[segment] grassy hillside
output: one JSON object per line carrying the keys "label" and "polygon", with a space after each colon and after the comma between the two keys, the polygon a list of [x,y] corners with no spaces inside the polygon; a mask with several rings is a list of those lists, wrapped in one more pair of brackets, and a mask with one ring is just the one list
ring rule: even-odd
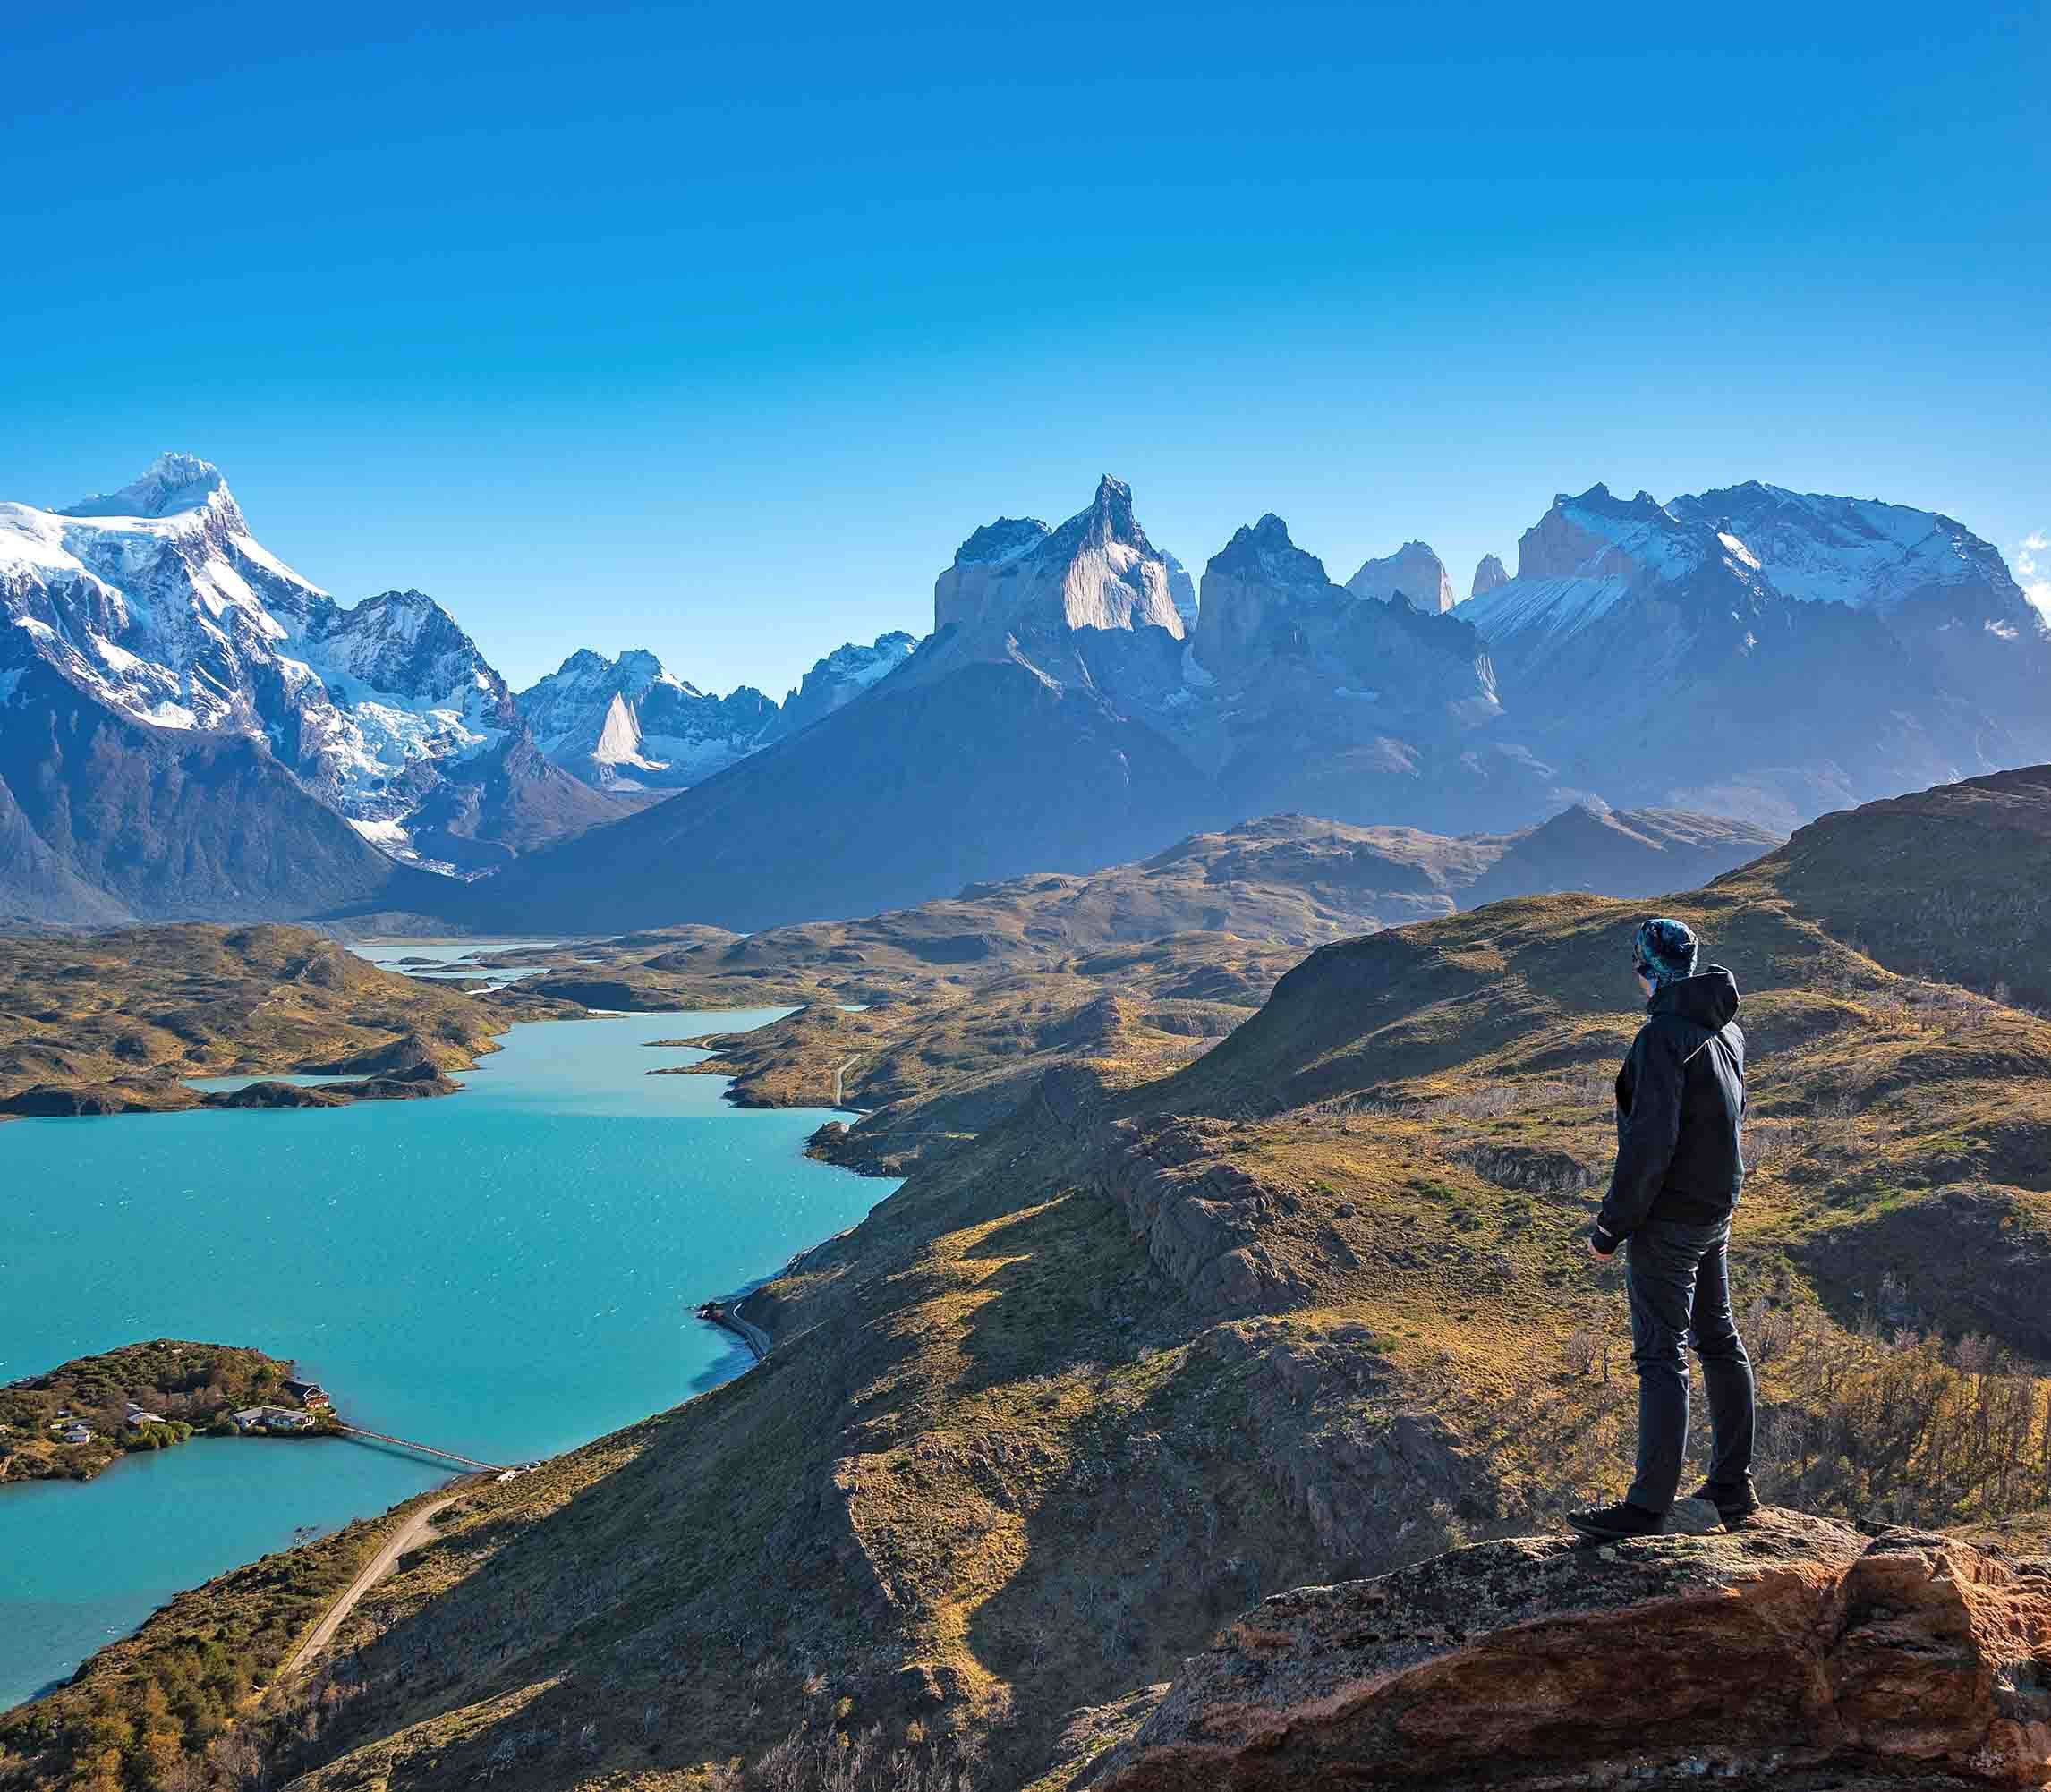
{"label": "grassy hillside", "polygon": [[[294,1740],[274,1766],[311,1791],[453,1786],[904,1786],[915,1771],[992,1788],[1064,1787],[1142,1718],[1181,1660],[1262,1593],[1382,1570],[1467,1538],[1545,1527],[1563,1501],[1621,1491],[1634,1410],[1619,1280],[1582,1252],[1611,1148],[1610,1077],[1637,1022],[1628,940],[1647,904],[1540,895],[1320,947],[1282,978],[1260,1012],[1191,1063],[1163,1063],[1154,994],[1099,996],[1064,1047],[1047,1036],[999,1117],[749,1300],[776,1349],[749,1375],[450,1508],[439,1536],[352,1614],[318,1709],[291,1708]],[[1954,1524],[1988,1537],[2040,1534],[2051,1507],[2051,1406],[2040,1291],[2051,1261],[2051,1022],[1921,974],[1911,954],[1855,946],[1862,917],[1808,899],[1817,844],[1800,835],[1780,854],[1659,906],[1691,919],[1744,989],[1752,1049],[1750,1181],[1735,1234],[1736,1279],[1765,1397],[1762,1480],[1769,1498],[1844,1516]],[[2023,901],[2036,807],[1975,826],[1977,898]],[[1957,845],[1893,862],[1891,904],[1957,882]],[[1825,823],[1847,867],[1871,863],[1854,816]],[[926,1100],[960,1092],[938,1066]]]}
{"label": "grassy hillside", "polygon": [[308,1544],[266,1556],[172,1600],[133,1635],[97,1653],[65,1686],[0,1715],[0,1785],[13,1792],[59,1785],[92,1792],[114,1792],[127,1784],[168,1788],[257,1784],[265,1762],[289,1750],[299,1712],[321,1703],[328,1684],[320,1675],[294,1689],[293,1716],[271,1683],[294,1646],[411,1511],[437,1496],[430,1493]]}
{"label": "grassy hillside", "polygon": [[1578,808],[1523,834],[1451,838],[1408,828],[1354,827],[1304,816],[1275,816],[1190,837],[1148,860],[1078,876],[1050,872],[967,886],[958,896],[848,921],[800,923],[745,936],[694,925],[508,955],[501,963],[551,966],[523,986],[527,992],[606,1007],[730,1006],[768,1002],[804,1004],[803,1011],[769,1028],[718,1040],[719,1056],[694,1069],[734,1078],[733,1099],[750,1105],[850,1106],[866,1117],[820,1142],[822,1153],[857,1168],[893,1175],[991,1124],[1017,1102],[1024,1083],[1076,1048],[1077,1035],[1107,1023],[1101,1001],[1122,1002],[1129,1049],[1161,1071],[1179,1064],[1246,1018],[1304,947],[1450,913],[1470,889],[1598,887],[1621,895],[1662,888],[1662,873],[1717,871],[1768,848],[1775,837],[1747,824],[1669,811],[1599,816]]}
{"label": "grassy hillside", "polygon": [[0,1113],[127,1112],[192,1107],[201,1100],[181,1079],[240,1072],[355,1074],[372,1080],[465,1067],[509,1024],[514,1010],[377,969],[325,936],[282,924],[226,928],[190,923],[79,936],[0,938]]}

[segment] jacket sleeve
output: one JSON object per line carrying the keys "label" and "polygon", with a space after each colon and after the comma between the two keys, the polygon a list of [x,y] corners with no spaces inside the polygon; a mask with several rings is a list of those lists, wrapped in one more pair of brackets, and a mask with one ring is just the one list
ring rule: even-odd
{"label": "jacket sleeve", "polygon": [[1630,1112],[1621,1123],[1618,1155],[1607,1193],[1592,1233],[1596,1248],[1606,1253],[1642,1225],[1657,1194],[1673,1158],[1679,1135],[1685,1069],[1680,1041],[1669,1028],[1647,1025],[1634,1044],[1635,1070]]}

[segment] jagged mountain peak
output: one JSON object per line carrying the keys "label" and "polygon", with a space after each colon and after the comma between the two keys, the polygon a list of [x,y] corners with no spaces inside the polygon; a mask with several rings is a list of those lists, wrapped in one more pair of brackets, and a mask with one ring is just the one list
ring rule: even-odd
{"label": "jagged mountain peak", "polygon": [[1509,582],[1509,574],[1501,558],[1493,553],[1483,556],[1477,565],[1470,590],[1470,597],[1480,597]]}
{"label": "jagged mountain peak", "polygon": [[187,454],[168,452],[159,454],[141,477],[113,492],[89,497],[59,511],[59,514],[78,518],[109,517],[157,518],[204,508],[217,493],[224,503],[234,504],[221,470],[210,462]]}
{"label": "jagged mountain peak", "polygon": [[1347,582],[1347,589],[1357,597],[1387,602],[1401,596],[1413,607],[1429,613],[1443,613],[1453,607],[1454,598],[1451,581],[1442,560],[1427,543],[1413,539],[1387,557],[1368,559]]}
{"label": "jagged mountain peak", "polygon": [[1553,506],[1554,510],[1577,511],[1621,521],[1653,522],[1663,518],[1670,522],[1676,519],[1648,492],[1641,489],[1630,500],[1618,498],[1604,481],[1597,481],[1581,494],[1556,493]]}
{"label": "jagged mountain peak", "polygon": [[1134,513],[1131,488],[1107,473],[1101,478],[1089,505],[1051,531],[1035,518],[1002,518],[973,532],[935,584],[935,632],[956,629],[952,652],[975,658],[1005,658],[1008,638],[1051,637],[1077,629],[1128,631],[1157,626],[1177,640],[1186,633],[1164,556],[1149,542]]}
{"label": "jagged mountain peak", "polygon": [[1115,546],[1132,549],[1147,557],[1160,559],[1135,515],[1131,487],[1109,473],[1102,475],[1089,505],[1070,518],[1051,533],[1040,551],[1067,558],[1077,554]]}
{"label": "jagged mountain peak", "polygon": [[1134,515],[1131,487],[1107,472],[1102,475],[1092,503],[1091,514],[1102,529],[1106,538],[1143,544],[1145,539]]}
{"label": "jagged mountain peak", "polygon": [[1264,514],[1254,524],[1240,526],[1223,548],[1206,564],[1205,574],[1238,573],[1256,567],[1268,580],[1295,587],[1314,586],[1320,596],[1337,593],[1339,588],[1332,586],[1321,558],[1295,545],[1285,520],[1272,512]]}
{"label": "jagged mountain peak", "polygon": [[956,552],[955,565],[1000,564],[1034,550],[1053,531],[1050,524],[1033,517],[1000,518],[974,531]]}
{"label": "jagged mountain peak", "polygon": [[1195,582],[1184,565],[1174,554],[1162,550],[1162,557],[1167,569],[1170,596],[1187,634],[1194,631],[1198,616],[1198,596]]}

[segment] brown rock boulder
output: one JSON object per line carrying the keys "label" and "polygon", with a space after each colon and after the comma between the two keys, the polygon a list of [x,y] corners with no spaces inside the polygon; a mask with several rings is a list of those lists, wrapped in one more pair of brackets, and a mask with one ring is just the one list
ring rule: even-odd
{"label": "brown rock boulder", "polygon": [[1653,1539],[1595,1549],[1556,1539],[1526,1539],[1465,1548],[1377,1580],[1291,1592],[1266,1601],[1224,1631],[1213,1651],[1191,1660],[1133,1741],[1107,1758],[1087,1783],[1111,1792],[1259,1792],[1283,1788],[1723,1786],[2042,1786],[2051,1779],[2051,1566],[2010,1563],[1944,1536],[1896,1530],[1870,1540],[1845,1524],[1772,1510],[1738,1533]]}

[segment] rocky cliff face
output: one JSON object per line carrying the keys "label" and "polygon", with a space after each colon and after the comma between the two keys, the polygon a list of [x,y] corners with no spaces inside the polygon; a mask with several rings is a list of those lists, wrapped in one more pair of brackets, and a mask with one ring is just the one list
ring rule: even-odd
{"label": "rocky cliff face", "polygon": [[935,633],[952,629],[988,648],[1008,635],[1041,640],[1062,631],[1161,629],[1178,641],[1184,633],[1166,560],[1149,541],[1134,516],[1130,488],[1106,474],[1090,505],[1055,530],[1034,519],[1004,519],[974,531],[935,584]]}
{"label": "rocky cliff face", "polygon": [[1493,553],[1482,556],[1477,565],[1470,589],[1470,597],[1479,597],[1508,582],[1509,575],[1501,559]]}
{"label": "rocky cliff face", "polygon": [[1349,593],[1328,580],[1321,559],[1295,546],[1282,520],[1270,512],[1251,527],[1242,527],[1205,567],[1196,652],[1213,676],[1233,673],[1270,637],[1270,652],[1275,638],[1285,641],[1315,616],[1347,607]]}
{"label": "rocky cliff face", "polygon": [[1329,581],[1321,560],[1293,545],[1285,524],[1272,514],[1238,534],[1206,566],[1195,652],[1196,677],[1153,706],[1166,732],[1219,778],[1235,813],[1300,809],[1352,821],[1505,828],[1571,796],[1554,788],[1549,768],[1517,752],[1484,643],[1462,618],[1357,593]]}
{"label": "rocky cliff face", "polygon": [[1404,544],[1393,556],[1366,561],[1347,582],[1347,589],[1357,596],[1388,602],[1401,598],[1413,607],[1434,615],[1452,609],[1456,599],[1446,569],[1435,552],[1425,542],[1415,540]]}
{"label": "rocky cliff face", "polygon": [[1298,1590],[1264,1601],[1226,1628],[1213,1649],[1191,1660],[1135,1738],[1085,1780],[1107,1792],[1250,1792],[1315,1785],[1552,1788],[1720,1783],[1745,1788],[2040,1786],[2051,1773],[2051,1560],[2016,1564],[1939,1535],[1897,1530],[1873,1539],[1831,1521],[1773,1510],[1738,1533],[1640,1541],[1593,1550],[1548,1537],[1460,1550],[1375,1581]]}

